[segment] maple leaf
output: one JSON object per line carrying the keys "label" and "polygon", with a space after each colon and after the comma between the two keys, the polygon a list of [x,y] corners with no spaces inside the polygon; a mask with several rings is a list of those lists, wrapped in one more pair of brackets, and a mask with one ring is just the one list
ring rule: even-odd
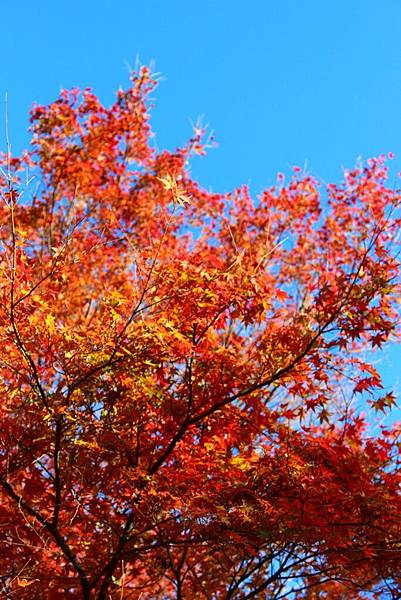
{"label": "maple leaf", "polygon": [[383,343],[387,340],[387,336],[384,334],[377,334],[371,337],[372,344],[372,348],[376,346],[381,349]]}
{"label": "maple leaf", "polygon": [[165,190],[171,191],[174,204],[178,204],[184,207],[186,204],[190,204],[190,199],[188,195],[179,187],[177,182],[174,176],[168,174],[162,178],[158,177],[157,179],[163,184]]}
{"label": "maple leaf", "polygon": [[23,588],[27,587],[31,585],[37,581],[39,581],[39,579],[28,579],[17,577],[16,581],[18,586]]}
{"label": "maple leaf", "polygon": [[382,388],[383,386],[379,377],[377,376],[373,376],[369,377],[366,377],[359,380],[354,389],[355,393],[356,392],[362,393],[363,391],[367,391],[371,389],[371,388],[378,387]]}
{"label": "maple leaf", "polygon": [[393,393],[389,392],[382,397],[377,399],[370,402],[372,406],[376,411],[381,411],[385,413],[386,409],[390,409],[394,406],[396,405],[396,399]]}

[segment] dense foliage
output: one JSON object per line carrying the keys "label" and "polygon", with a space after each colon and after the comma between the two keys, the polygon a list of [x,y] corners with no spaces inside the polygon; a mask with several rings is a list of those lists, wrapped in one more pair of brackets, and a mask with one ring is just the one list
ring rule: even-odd
{"label": "dense foliage", "polygon": [[396,399],[382,388],[380,376],[367,358],[397,332],[398,308],[399,193],[386,186],[387,171],[382,157],[346,173],[343,184],[324,186],[297,168],[288,182],[279,174],[276,185],[253,200],[246,186],[224,195],[207,192],[189,175],[188,160],[193,153],[204,154],[204,132],[198,127],[186,147],[170,152],[153,150],[147,99],[155,83],[144,67],[108,109],[89,91],[63,91],[56,103],[32,109],[32,147],[22,158],[3,154],[0,284],[0,583],[4,599],[112,599],[398,598],[401,593],[400,427],[371,427],[359,409],[363,406],[370,419],[391,408]]}

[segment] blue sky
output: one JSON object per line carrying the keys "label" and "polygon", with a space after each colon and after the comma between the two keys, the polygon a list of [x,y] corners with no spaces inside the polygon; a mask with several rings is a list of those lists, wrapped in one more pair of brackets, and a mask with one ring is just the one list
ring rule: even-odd
{"label": "blue sky", "polygon": [[[307,165],[311,172],[326,181],[341,179],[342,167],[352,167],[359,156],[366,158],[391,151],[396,155],[392,170],[395,176],[401,169],[401,0],[338,0],[331,2],[316,0],[220,0],[184,1],[142,0],[80,0],[36,1],[20,0],[14,3],[5,0],[0,6],[2,61],[0,73],[0,99],[7,91],[10,135],[14,153],[27,145],[27,113],[32,102],[45,103],[55,99],[61,87],[92,87],[105,103],[111,101],[115,90],[128,82],[128,64],[135,65],[137,56],[144,65],[152,61],[163,78],[156,93],[152,122],[159,147],[173,148],[183,143],[191,133],[191,122],[201,115],[214,131],[219,147],[203,159],[196,159],[192,166],[193,175],[206,186],[223,192],[242,183],[249,183],[253,192],[258,192],[275,181],[277,171],[288,171],[292,165]],[[401,352],[393,348],[380,367],[389,386],[396,383]],[[4,148],[4,118],[0,118],[0,139]]]}

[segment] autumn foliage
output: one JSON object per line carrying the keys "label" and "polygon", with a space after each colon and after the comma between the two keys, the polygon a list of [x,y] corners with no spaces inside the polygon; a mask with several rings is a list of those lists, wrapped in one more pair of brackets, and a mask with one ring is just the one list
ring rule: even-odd
{"label": "autumn foliage", "polygon": [[156,84],[145,67],[107,109],[90,90],[63,91],[56,103],[32,109],[32,146],[24,156],[2,155],[0,298],[0,597],[12,599],[163,599],[400,598],[401,589],[400,427],[374,424],[374,417],[391,409],[395,401],[371,363],[384,343],[398,334],[400,194],[386,183],[387,171],[383,156],[344,174],[343,184],[325,186],[297,168],[287,182],[280,174],[276,184],[254,200],[245,186],[227,194],[208,193],[190,175],[188,161],[193,153],[204,154],[204,133],[199,126],[186,146],[173,152],[154,150],[149,122],[149,94]]}

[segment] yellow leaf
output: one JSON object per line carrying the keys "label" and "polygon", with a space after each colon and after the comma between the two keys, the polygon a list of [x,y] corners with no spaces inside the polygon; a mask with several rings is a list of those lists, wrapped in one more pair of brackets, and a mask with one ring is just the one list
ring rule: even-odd
{"label": "yellow leaf", "polygon": [[46,317],[45,322],[48,330],[50,334],[53,334],[56,330],[55,319],[53,315],[49,314]]}
{"label": "yellow leaf", "polygon": [[76,440],[74,440],[74,444],[76,445],[94,449],[97,449],[98,447],[97,441],[91,442],[79,439]]}
{"label": "yellow leaf", "polygon": [[160,177],[156,178],[163,184],[165,190],[172,192],[173,198],[173,202],[183,206],[190,203],[190,197],[181,189],[180,189],[174,176],[167,174],[166,176],[161,178]]}
{"label": "yellow leaf", "polygon": [[38,581],[35,579],[28,580],[26,579],[17,577],[17,582],[18,586],[23,587],[27,587],[34,583],[34,581]]}
{"label": "yellow leaf", "polygon": [[231,463],[238,468],[244,471],[248,469],[249,467],[249,461],[246,459],[240,456],[236,456],[231,459]]}
{"label": "yellow leaf", "polygon": [[156,178],[164,185],[165,190],[171,190],[173,191],[177,189],[177,183],[174,177],[168,174],[164,177],[160,177]]}

